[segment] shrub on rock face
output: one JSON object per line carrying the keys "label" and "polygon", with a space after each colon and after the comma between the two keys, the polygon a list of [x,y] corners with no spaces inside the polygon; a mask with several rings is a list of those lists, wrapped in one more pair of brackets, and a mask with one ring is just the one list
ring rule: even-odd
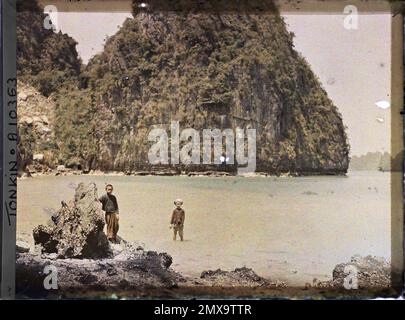
{"label": "shrub on rock face", "polygon": [[44,253],[57,253],[59,258],[101,258],[110,256],[110,250],[107,238],[103,231],[105,223],[103,215],[97,194],[97,186],[93,183],[86,185],[82,183],[75,190],[74,200],[68,204],[63,202],[60,210],[53,215],[51,220],[47,226],[39,225],[33,232],[35,243],[42,245]]}

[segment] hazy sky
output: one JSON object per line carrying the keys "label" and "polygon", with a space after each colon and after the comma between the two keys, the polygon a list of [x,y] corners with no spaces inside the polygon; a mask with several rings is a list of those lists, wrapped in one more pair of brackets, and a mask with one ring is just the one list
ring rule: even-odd
{"label": "hazy sky", "polygon": [[[358,22],[358,30],[348,30],[344,28],[343,20],[346,15],[340,14],[284,14],[289,30],[295,33],[295,48],[302,53],[311,65],[313,70],[317,75],[331,98],[342,114],[344,123],[348,128],[348,133],[352,156],[377,151],[390,151],[390,109],[383,109],[376,107],[375,102],[383,100],[390,101],[390,94],[391,72],[390,68],[391,36],[391,16],[388,12],[378,14],[360,14]],[[95,54],[102,51],[105,38],[114,34],[126,19],[131,16],[130,12],[59,12],[57,16],[57,24],[60,29],[74,38],[78,43],[77,48],[80,55],[85,63]]]}
{"label": "hazy sky", "polygon": [[296,36],[294,41],[297,50],[303,53],[313,70],[321,81],[328,94],[342,114],[344,123],[348,128],[348,134],[352,155],[364,154],[370,151],[390,152],[390,120],[391,110],[378,108],[375,103],[379,101],[390,101],[391,73],[391,14],[383,14],[359,15],[359,21],[358,30],[345,30],[343,23],[344,15],[306,15],[285,15],[288,27]]}

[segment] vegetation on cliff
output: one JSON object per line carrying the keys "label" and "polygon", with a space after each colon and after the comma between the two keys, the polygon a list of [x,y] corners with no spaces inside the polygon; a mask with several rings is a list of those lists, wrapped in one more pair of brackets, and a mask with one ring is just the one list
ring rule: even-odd
{"label": "vegetation on cliff", "polygon": [[66,86],[72,82],[76,84],[80,75],[81,61],[76,50],[76,41],[72,38],[65,34],[60,33],[55,33],[50,29],[44,28],[44,21],[46,16],[40,9],[33,0],[18,0],[17,5],[17,75],[20,80],[36,87],[44,96],[48,96],[60,88]]}

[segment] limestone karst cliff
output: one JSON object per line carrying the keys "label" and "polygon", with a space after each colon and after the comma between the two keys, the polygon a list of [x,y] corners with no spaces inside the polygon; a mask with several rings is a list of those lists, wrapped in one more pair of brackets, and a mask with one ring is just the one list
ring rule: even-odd
{"label": "limestone karst cliff", "polygon": [[[208,129],[257,129],[257,170],[273,173],[290,172],[305,174],[342,174],[347,172],[349,148],[344,126],[340,114],[306,61],[294,48],[293,39],[272,1],[239,1],[240,5],[232,10],[224,10],[223,1],[198,1],[198,6],[186,4],[182,1],[168,1],[166,7],[140,9],[134,1],[133,19],[127,19],[118,32],[107,40],[104,51],[91,59],[87,66],[78,67],[76,50],[64,50],[63,59],[57,54],[50,54],[49,62],[61,61],[52,67],[65,72],[66,84],[59,78],[49,91],[43,93],[52,97],[55,102],[55,141],[57,146],[53,151],[59,164],[73,163],[82,168],[120,171],[155,170],[148,162],[148,151],[151,145],[147,138],[151,128],[157,127],[169,130],[171,121],[179,121],[181,128]],[[32,31],[25,27],[25,22],[37,18],[19,19],[18,42],[23,52],[32,52],[44,47],[41,43],[57,37],[53,34],[37,38],[39,43],[34,44],[24,41]],[[18,64],[20,77],[40,90],[40,82],[36,80],[33,68],[27,66],[26,59],[20,58]],[[66,35],[59,34],[60,40],[71,44]],[[59,45],[52,48],[58,52]],[[198,170],[206,169],[201,165]]]}

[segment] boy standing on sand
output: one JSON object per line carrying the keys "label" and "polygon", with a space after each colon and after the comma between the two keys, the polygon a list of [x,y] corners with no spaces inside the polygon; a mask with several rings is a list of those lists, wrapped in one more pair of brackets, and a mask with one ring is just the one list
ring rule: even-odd
{"label": "boy standing on sand", "polygon": [[183,240],[183,232],[185,217],[185,212],[181,207],[183,203],[184,202],[180,199],[175,199],[174,203],[176,207],[173,211],[170,224],[171,224],[171,228],[173,228],[173,240],[176,240],[177,232],[179,233],[180,239],[182,242]]}
{"label": "boy standing on sand", "polygon": [[117,235],[119,227],[119,210],[117,201],[116,197],[112,194],[113,190],[113,186],[111,184],[107,184],[105,190],[106,190],[106,194],[100,197],[99,200],[102,204],[102,210],[105,211],[105,217],[107,228],[107,237],[110,242],[117,242]]}

